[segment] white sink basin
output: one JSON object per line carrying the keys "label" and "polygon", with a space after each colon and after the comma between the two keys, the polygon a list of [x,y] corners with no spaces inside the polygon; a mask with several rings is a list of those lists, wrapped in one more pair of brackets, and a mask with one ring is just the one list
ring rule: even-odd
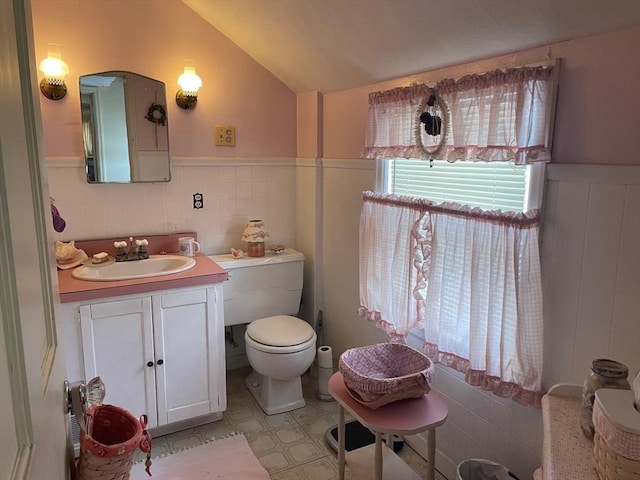
{"label": "white sink basin", "polygon": [[110,281],[154,277],[182,272],[192,268],[196,263],[193,258],[179,255],[151,255],[148,259],[132,261],[117,262],[106,265],[96,265],[88,264],[77,268],[72,271],[72,276],[77,279],[91,281]]}

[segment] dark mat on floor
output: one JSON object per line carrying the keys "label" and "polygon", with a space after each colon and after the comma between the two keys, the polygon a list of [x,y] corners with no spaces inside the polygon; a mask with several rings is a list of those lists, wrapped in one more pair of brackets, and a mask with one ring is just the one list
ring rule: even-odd
{"label": "dark mat on floor", "polygon": [[[353,420],[345,423],[345,451],[351,451],[375,443],[375,435],[369,429],[365,427],[356,420]],[[327,442],[336,452],[338,448],[338,428],[334,427],[327,430],[326,434]],[[402,449],[404,442],[397,436],[393,436],[393,450],[397,453]],[[385,441],[385,435],[383,435],[383,441]]]}

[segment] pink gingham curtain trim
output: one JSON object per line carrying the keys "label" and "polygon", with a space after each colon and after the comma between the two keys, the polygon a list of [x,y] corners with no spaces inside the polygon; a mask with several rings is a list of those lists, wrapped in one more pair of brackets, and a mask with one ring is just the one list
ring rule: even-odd
{"label": "pink gingham curtain trim", "polygon": [[535,210],[528,213],[488,211],[452,203],[436,204],[428,200],[365,191],[360,223],[360,314],[388,333],[393,341],[404,342],[409,331],[416,327],[423,327],[426,353],[434,359],[465,373],[468,382],[521,403],[539,406],[542,393],[542,372],[543,332],[542,295],[538,243],[539,212]]}
{"label": "pink gingham curtain trim", "polygon": [[550,162],[550,153],[547,147],[547,138],[550,126],[548,111],[552,67],[524,67],[519,69],[497,70],[481,75],[469,75],[457,80],[451,79],[442,80],[434,87],[418,84],[370,94],[367,133],[363,156],[367,158],[389,159],[398,158],[423,158],[423,154],[416,144],[414,125],[422,98],[436,92],[447,104],[450,110],[451,126],[446,145],[438,158],[450,161],[464,160],[473,161],[512,161],[516,164],[526,164],[541,161]]}
{"label": "pink gingham curtain trim", "polygon": [[423,222],[427,214],[421,206],[422,202],[393,202],[394,196],[385,197],[371,192],[364,192],[365,199],[360,220],[360,253],[359,262],[360,284],[360,302],[359,314],[375,324],[389,335],[392,342],[406,343],[406,336],[410,330],[420,324],[424,316],[424,306],[426,281],[423,268],[428,262],[431,234],[428,222]]}

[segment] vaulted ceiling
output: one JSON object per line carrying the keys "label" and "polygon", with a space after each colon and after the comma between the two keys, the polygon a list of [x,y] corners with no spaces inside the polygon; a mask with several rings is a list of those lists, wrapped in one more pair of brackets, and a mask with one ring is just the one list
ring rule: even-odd
{"label": "vaulted ceiling", "polygon": [[[640,0],[182,0],[193,10],[296,92],[319,91],[324,93],[351,88],[556,42],[640,25]],[[640,45],[629,45],[640,51]]]}

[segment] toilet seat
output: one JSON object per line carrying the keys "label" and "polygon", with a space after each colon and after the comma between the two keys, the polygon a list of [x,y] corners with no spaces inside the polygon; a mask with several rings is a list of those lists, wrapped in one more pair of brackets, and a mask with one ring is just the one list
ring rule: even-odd
{"label": "toilet seat", "polygon": [[316,334],[312,327],[305,321],[291,316],[281,315],[258,319],[252,322],[247,326],[246,333],[246,339],[251,347],[263,352],[270,353],[292,353],[307,349],[315,345],[316,339]]}

